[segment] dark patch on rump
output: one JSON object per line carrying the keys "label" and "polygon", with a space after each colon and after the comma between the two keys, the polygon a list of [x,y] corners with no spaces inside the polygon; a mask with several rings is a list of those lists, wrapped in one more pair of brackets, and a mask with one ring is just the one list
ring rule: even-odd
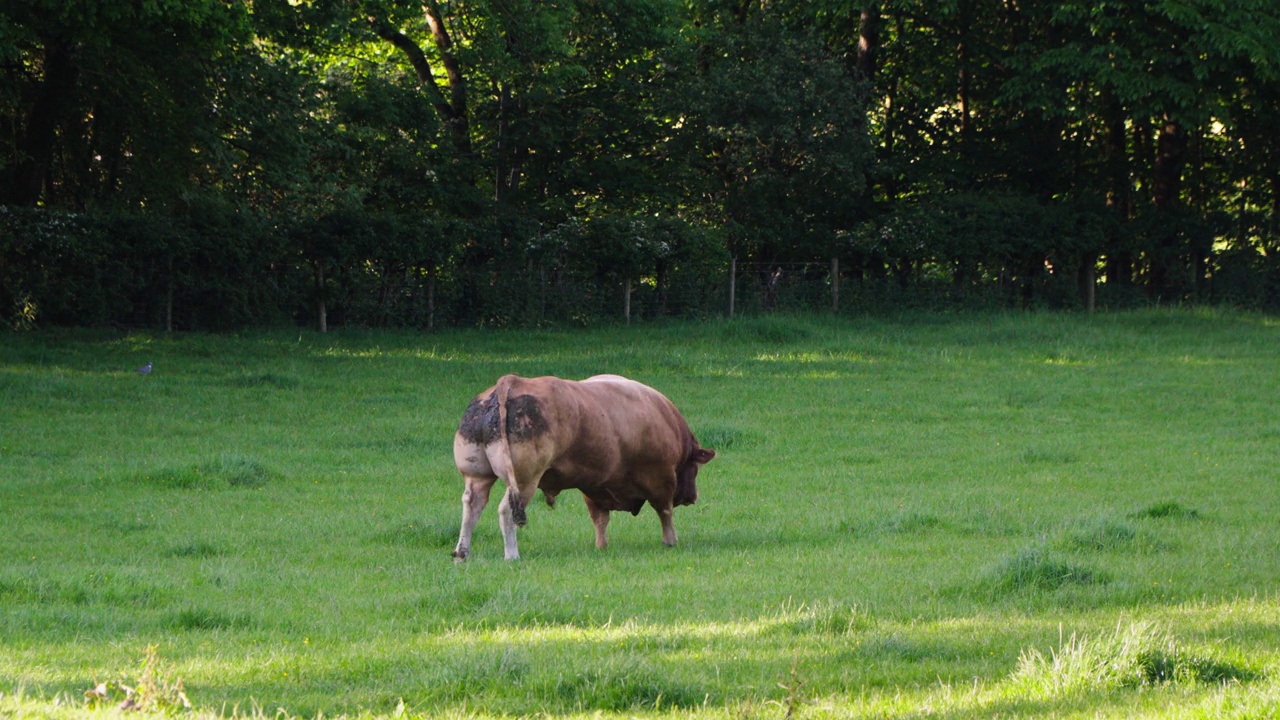
{"label": "dark patch on rump", "polygon": [[530,441],[544,434],[549,430],[549,426],[542,412],[541,404],[537,398],[531,395],[526,394],[510,397],[507,402],[507,432],[508,440],[512,442],[525,442]]}
{"label": "dark patch on rump", "polygon": [[469,442],[485,445],[498,438],[499,422],[497,395],[496,390],[486,397],[473,399],[464,413],[458,429],[458,434]]}

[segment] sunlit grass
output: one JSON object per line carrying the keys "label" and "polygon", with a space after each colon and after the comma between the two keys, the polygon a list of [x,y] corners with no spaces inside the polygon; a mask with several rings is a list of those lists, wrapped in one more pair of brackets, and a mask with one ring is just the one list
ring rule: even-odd
{"label": "sunlit grass", "polygon": [[[78,717],[88,712],[84,693],[100,682],[134,676],[150,645],[181,681],[199,716],[439,716],[842,717],[1260,717],[1280,706],[1280,599],[1274,448],[1280,437],[1280,336],[1270,318],[1161,310],[1119,315],[1008,315],[845,320],[791,317],[579,331],[151,336],[90,332],[0,336],[0,715]],[[452,432],[469,398],[503,373],[576,377],[611,371],[654,384],[681,406],[702,443],[721,452],[699,477],[700,503],[676,511],[679,547],[663,549],[653,512],[615,518],[608,552],[594,551],[590,520],[576,493],[531,509],[518,566],[504,563],[492,507],[482,520],[468,565],[452,563],[462,486],[451,461]],[[1052,659],[1115,658],[1129,627],[1163,653],[1174,675],[1135,685],[1061,681]]]}

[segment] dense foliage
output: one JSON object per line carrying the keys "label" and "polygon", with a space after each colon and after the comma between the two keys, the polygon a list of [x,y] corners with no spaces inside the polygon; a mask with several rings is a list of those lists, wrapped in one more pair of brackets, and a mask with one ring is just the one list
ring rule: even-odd
{"label": "dense foliage", "polygon": [[[1280,123],[1271,111],[1280,97],[1280,7],[1267,0],[1173,0],[1031,3],[986,0],[746,3],[717,0],[362,0],[173,0],[149,3],[101,3],[94,0],[17,0],[0,6],[0,314],[5,325],[76,324],[210,328],[294,322],[426,326],[584,321],[620,313],[625,293],[642,315],[721,313],[731,261],[739,268],[738,293],[765,292],[769,308],[777,279],[843,286],[844,306],[908,301],[1073,306],[1155,300],[1280,306]],[[797,296],[800,304],[831,303],[820,290]]]}

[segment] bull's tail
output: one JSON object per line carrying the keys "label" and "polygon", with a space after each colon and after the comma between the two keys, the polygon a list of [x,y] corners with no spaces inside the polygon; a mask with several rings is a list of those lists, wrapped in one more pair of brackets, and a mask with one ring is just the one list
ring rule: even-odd
{"label": "bull's tail", "polygon": [[508,435],[508,413],[507,402],[511,387],[517,376],[508,374],[498,380],[496,391],[497,395],[500,443],[508,464],[506,481],[508,498],[513,520],[518,527],[524,527],[527,522],[527,516],[525,510],[525,503],[521,496],[518,483],[514,476],[516,472]]}

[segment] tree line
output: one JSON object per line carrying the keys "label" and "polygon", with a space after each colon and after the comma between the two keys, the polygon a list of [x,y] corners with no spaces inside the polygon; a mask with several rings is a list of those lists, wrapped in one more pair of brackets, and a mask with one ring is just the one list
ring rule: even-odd
{"label": "tree line", "polygon": [[900,304],[1088,308],[1146,302],[1227,302],[1272,309],[1280,302],[1280,7],[1271,0],[1188,0],[1028,3],[1015,0],[778,0],[254,0],[181,0],[105,3],[94,0],[13,0],[0,5],[0,317],[12,327],[67,324],[207,329],[297,323],[422,327],[588,321],[617,314],[624,294],[643,316],[721,314],[731,266],[738,286],[769,294],[780,276],[841,289],[846,307]]}

